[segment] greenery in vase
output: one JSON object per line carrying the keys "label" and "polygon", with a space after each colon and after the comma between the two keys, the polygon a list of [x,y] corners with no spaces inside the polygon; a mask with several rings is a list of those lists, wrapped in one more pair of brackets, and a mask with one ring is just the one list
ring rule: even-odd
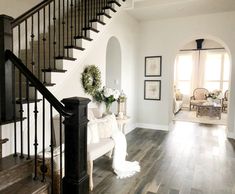
{"label": "greenery in vase", "polygon": [[102,90],[97,90],[94,96],[93,96],[96,101],[100,103],[103,102],[105,103],[107,109],[109,109],[111,105],[114,101],[117,101],[120,95],[120,92],[116,89],[109,88],[104,86]]}
{"label": "greenery in vase", "polygon": [[215,90],[211,92],[210,91],[207,95],[206,93],[206,98],[218,99],[222,99],[222,92],[219,90]]}

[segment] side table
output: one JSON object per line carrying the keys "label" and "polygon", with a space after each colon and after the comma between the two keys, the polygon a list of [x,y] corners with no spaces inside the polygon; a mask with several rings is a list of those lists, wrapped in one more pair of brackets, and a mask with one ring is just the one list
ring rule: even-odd
{"label": "side table", "polygon": [[117,117],[116,118],[118,126],[121,132],[125,134],[124,132],[125,126],[130,120],[130,117],[128,116],[123,116],[123,118]]}

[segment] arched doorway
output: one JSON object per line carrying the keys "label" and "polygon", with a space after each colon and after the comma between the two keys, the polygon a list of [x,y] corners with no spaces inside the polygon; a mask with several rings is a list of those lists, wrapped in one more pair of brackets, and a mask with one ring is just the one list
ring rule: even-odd
{"label": "arched doorway", "polygon": [[[228,102],[224,102],[229,99],[230,83],[230,78],[231,62],[228,51],[224,47],[223,45],[211,39],[196,39],[183,46],[178,52],[175,60],[174,75],[174,98],[173,102],[174,120],[178,120],[202,123],[211,124],[218,124],[227,125],[228,115]],[[200,96],[196,102],[194,92],[199,90]],[[210,110],[203,106],[214,106]],[[227,99],[223,98],[227,96]],[[200,112],[201,108],[203,112]],[[217,114],[213,112],[219,112]]]}
{"label": "arched doorway", "polygon": [[[107,87],[112,88],[118,89],[120,92],[121,88],[121,48],[119,40],[115,37],[111,37],[108,42],[107,44],[106,55],[106,73],[105,80],[106,78],[105,84]],[[112,108],[111,108],[114,113],[117,110],[116,103],[113,103]]]}

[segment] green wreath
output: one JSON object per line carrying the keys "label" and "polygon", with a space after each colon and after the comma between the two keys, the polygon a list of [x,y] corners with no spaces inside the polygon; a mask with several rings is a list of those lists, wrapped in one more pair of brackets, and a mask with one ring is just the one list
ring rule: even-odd
{"label": "green wreath", "polygon": [[82,83],[85,93],[90,94],[92,96],[94,96],[96,92],[101,86],[101,73],[98,67],[94,65],[88,65],[84,70],[82,74],[82,78],[81,79]]}

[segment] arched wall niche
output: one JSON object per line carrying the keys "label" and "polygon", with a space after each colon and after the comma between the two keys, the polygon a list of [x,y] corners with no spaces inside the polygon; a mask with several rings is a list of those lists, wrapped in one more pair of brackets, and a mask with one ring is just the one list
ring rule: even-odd
{"label": "arched wall niche", "polygon": [[110,38],[107,44],[106,55],[106,77],[105,75],[106,80],[105,84],[107,87],[114,88],[120,90],[121,90],[121,52],[121,48],[119,40],[115,37],[114,36]]}

